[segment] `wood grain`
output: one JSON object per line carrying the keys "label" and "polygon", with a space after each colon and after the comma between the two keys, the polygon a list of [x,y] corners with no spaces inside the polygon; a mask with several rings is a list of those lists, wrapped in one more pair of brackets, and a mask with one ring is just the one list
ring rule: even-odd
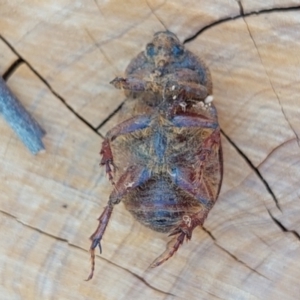
{"label": "wood grain", "polygon": [[1,39],[0,41],[0,75],[2,76],[17,59],[17,57]]}
{"label": "wood grain", "polygon": [[[44,138],[46,152],[33,157],[25,148],[5,122],[0,117],[0,161],[1,165],[0,182],[1,246],[0,255],[0,294],[3,299],[272,299],[299,299],[300,289],[298,282],[300,266],[300,165],[300,103],[299,99],[300,65],[300,1],[205,1],[70,1],[27,1],[0,1],[0,74],[5,73],[19,58],[20,64],[12,70],[7,83],[26,108],[48,133]],[[215,101],[223,134],[225,172],[221,195],[203,227],[195,231],[191,242],[184,244],[174,258],[158,268],[149,271],[148,266],[165,248],[168,238],[136,223],[121,203],[115,210],[103,241],[103,255],[97,256],[95,277],[89,282],[84,281],[89,272],[88,238],[97,225],[97,218],[105,205],[112,188],[99,165],[99,151],[103,136],[117,121],[116,111],[124,99],[122,92],[113,89],[108,83],[117,75],[121,76],[132,57],[139,53],[155,32],[166,28],[177,34],[182,41],[187,40],[186,47],[204,58],[212,72]]]}

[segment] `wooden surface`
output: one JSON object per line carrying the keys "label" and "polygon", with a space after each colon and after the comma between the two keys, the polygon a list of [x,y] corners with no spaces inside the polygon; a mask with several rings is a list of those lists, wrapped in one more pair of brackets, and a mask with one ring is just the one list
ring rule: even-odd
{"label": "wooden surface", "polygon": [[[0,73],[6,75],[8,85],[28,110],[47,132],[44,141],[47,152],[32,156],[0,117],[0,161],[1,165],[0,182],[1,247],[0,254],[0,299],[300,299],[300,141],[300,1],[262,1],[244,0],[239,3],[235,0],[203,1],[57,1],[27,1],[0,1]],[[185,46],[204,58],[212,72],[215,101],[223,134],[225,173],[221,195],[203,227],[194,232],[192,241],[182,247],[175,257],[159,268],[148,270],[148,266],[165,248],[167,237],[144,228],[134,220],[121,203],[115,210],[103,241],[103,255],[97,257],[95,278],[89,282],[84,281],[89,272],[89,237],[97,225],[96,219],[107,202],[111,187],[103,171],[99,167],[99,151],[102,137],[116,122],[115,112],[124,99],[122,92],[115,90],[108,82],[118,75],[122,75],[127,64],[151,39],[153,33],[167,28],[177,34],[182,41],[192,38]]]}

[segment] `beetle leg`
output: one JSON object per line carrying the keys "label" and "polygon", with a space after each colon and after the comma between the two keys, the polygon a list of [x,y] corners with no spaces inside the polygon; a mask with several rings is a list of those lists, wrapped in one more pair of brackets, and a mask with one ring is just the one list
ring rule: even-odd
{"label": "beetle leg", "polygon": [[[175,185],[192,195],[205,207],[208,209],[212,207],[211,198],[212,200],[213,196],[211,193],[211,187],[207,186],[205,182],[196,182],[192,179],[195,178],[195,170],[191,168],[187,167],[182,167],[176,166],[178,167],[173,168],[170,174],[171,178]],[[205,194],[202,192],[205,191]]]}
{"label": "beetle leg", "polygon": [[216,120],[210,119],[206,117],[199,115],[197,115],[186,112],[186,113],[179,115],[174,116],[171,120],[172,123],[177,127],[181,128],[188,127],[192,127],[209,128],[214,129],[218,128],[218,124]]}
{"label": "beetle leg", "polygon": [[162,88],[161,84],[155,81],[149,81],[135,77],[129,77],[125,78],[117,77],[109,83],[116,87],[114,88],[125,90],[129,90],[134,92],[151,91],[155,92],[159,92]]}
{"label": "beetle leg", "polygon": [[196,157],[198,161],[197,161],[196,165],[195,170],[197,170],[196,175],[196,181],[199,182],[203,182],[203,175],[205,164],[209,159],[209,157],[212,152],[217,153],[219,149],[220,141],[220,129],[216,129],[213,133],[204,140],[202,145]]}
{"label": "beetle leg", "polygon": [[167,248],[164,253],[157,258],[150,266],[152,268],[156,267],[162,264],[174,255],[175,253],[183,243],[186,237],[186,240],[190,240],[192,236],[193,231],[197,226],[202,225],[208,214],[208,210],[205,210],[190,216],[185,214],[182,218],[182,221],[168,236],[179,235],[168,242]]}
{"label": "beetle leg", "polygon": [[109,179],[114,185],[113,179],[111,165],[115,171],[115,167],[113,161],[113,157],[112,152],[110,146],[109,140],[107,139],[105,139],[102,144],[102,147],[100,153],[102,155],[102,159],[101,160],[100,165],[105,165],[106,169],[106,174],[108,174],[109,178]]}
{"label": "beetle leg", "polygon": [[122,198],[130,191],[135,188],[143,184],[150,179],[151,175],[151,172],[146,168],[142,166],[133,165],[135,166],[130,166],[119,179],[115,187],[110,196],[110,202],[114,203],[115,204],[119,203]]}
{"label": "beetle leg", "polygon": [[[204,140],[199,148],[198,153],[196,153],[194,165],[182,164],[173,164],[169,173],[171,178],[175,185],[194,196],[201,204],[208,209],[211,208],[220,191],[220,184],[219,180],[211,180],[211,178],[204,176],[206,168],[220,168],[221,165],[222,157],[222,152],[220,140],[220,129],[217,128]],[[197,122],[207,122],[200,118],[196,118],[193,122],[189,117],[183,117],[180,119],[176,119],[183,123],[188,126]],[[217,194],[215,194],[215,186],[216,182],[219,182],[219,186],[217,190]],[[220,177],[223,171],[224,170],[220,169]],[[213,126],[208,124],[206,125]]]}
{"label": "beetle leg", "polygon": [[133,132],[137,130],[140,130],[148,127],[151,121],[151,116],[147,115],[140,115],[131,118],[117,125],[107,132],[106,137],[109,141],[113,141],[116,138],[121,135],[126,134]]}
{"label": "beetle leg", "polygon": [[180,97],[180,93],[182,96],[183,94],[185,99],[202,100],[203,100],[207,97],[208,93],[207,89],[205,86],[195,82],[179,81],[169,81],[166,86],[166,90],[167,94],[174,93],[172,94],[176,93],[177,95],[175,99]]}
{"label": "beetle leg", "polygon": [[101,252],[102,254],[101,241],[110,218],[113,210],[113,205],[109,203],[105,208],[103,212],[99,218],[98,217],[99,223],[99,224],[96,230],[92,235],[90,238],[92,241],[92,243],[90,247],[91,261],[91,271],[86,281],[92,279],[95,268],[95,248],[98,246],[100,250],[100,254]]}
{"label": "beetle leg", "polygon": [[[108,174],[110,180],[114,185],[112,173],[116,168],[114,164],[112,151],[110,146],[110,142],[112,141],[120,135],[125,134],[148,127],[151,120],[150,116],[146,115],[138,116],[129,119],[119,124],[110,130],[107,134],[105,139],[102,144],[102,147],[100,153],[102,157],[100,165],[105,165],[106,169],[106,173]],[[110,168],[113,167],[113,171],[112,168]]]}
{"label": "beetle leg", "polygon": [[177,64],[175,69],[163,76],[163,80],[167,80],[170,82],[175,82],[189,93],[191,94],[191,99],[198,99],[203,100],[206,96],[212,92],[212,83],[210,73],[208,69],[202,61],[189,53],[187,57],[181,63]]}
{"label": "beetle leg", "polygon": [[168,81],[167,84],[154,80],[151,81],[142,79],[135,77],[129,77],[125,78],[117,77],[110,82],[115,88],[125,90],[129,90],[135,92],[149,91],[156,92],[161,92],[164,90],[165,95],[171,95],[178,94],[184,92],[186,98],[189,99],[200,100],[204,100],[208,93],[206,87],[198,83],[181,81],[182,82],[172,81]]}
{"label": "beetle leg", "polygon": [[145,168],[141,166],[130,166],[124,173],[120,178],[116,184],[114,189],[110,196],[108,204],[105,208],[101,215],[98,219],[99,220],[99,224],[95,232],[91,235],[90,239],[92,242],[90,247],[91,261],[91,271],[87,279],[88,280],[92,279],[94,273],[95,267],[95,249],[98,245],[101,255],[102,252],[101,241],[107,226],[113,210],[114,206],[119,203],[126,193],[140,185],[146,182],[150,177],[150,172]]}
{"label": "beetle leg", "polygon": [[[153,262],[150,266],[150,268],[153,268],[158,266],[162,264],[174,255],[174,254],[178,249],[183,242],[185,237],[185,233],[181,232],[178,236],[177,238],[171,240],[168,244],[166,251]],[[171,245],[171,247],[168,246]]]}

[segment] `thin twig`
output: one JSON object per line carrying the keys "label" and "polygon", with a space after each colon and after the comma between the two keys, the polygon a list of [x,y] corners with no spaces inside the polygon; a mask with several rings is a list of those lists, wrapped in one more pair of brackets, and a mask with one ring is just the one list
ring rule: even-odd
{"label": "thin twig", "polygon": [[4,80],[0,77],[0,112],[3,116],[6,121],[14,131],[29,150],[32,154],[36,154],[45,148],[42,141],[42,138],[45,134],[45,132],[40,126],[30,115],[25,109],[19,101],[8,88]]}

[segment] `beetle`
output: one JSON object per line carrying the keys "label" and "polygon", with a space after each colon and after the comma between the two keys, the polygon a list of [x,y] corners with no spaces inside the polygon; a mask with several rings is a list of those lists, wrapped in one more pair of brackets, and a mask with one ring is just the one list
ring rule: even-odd
{"label": "beetle", "polygon": [[168,31],[154,33],[153,40],[147,45],[145,50],[132,60],[126,69],[125,78],[117,77],[111,83],[114,87],[124,90],[127,97],[120,114],[120,123],[108,131],[101,148],[101,165],[105,166],[106,172],[114,187],[107,204],[99,219],[99,225],[91,237],[91,272],[87,280],[93,277],[95,266],[95,248],[98,247],[102,253],[101,240],[116,204],[123,202],[126,208],[139,222],[155,231],[166,233],[173,237],[164,253],[152,263],[151,267],[159,266],[173,256],[185,239],[190,240],[194,229],[202,224],[216,201],[220,191],[223,173],[223,163],[220,133],[216,109],[213,103],[211,75],[205,63],[198,57],[184,47],[175,34]]}

